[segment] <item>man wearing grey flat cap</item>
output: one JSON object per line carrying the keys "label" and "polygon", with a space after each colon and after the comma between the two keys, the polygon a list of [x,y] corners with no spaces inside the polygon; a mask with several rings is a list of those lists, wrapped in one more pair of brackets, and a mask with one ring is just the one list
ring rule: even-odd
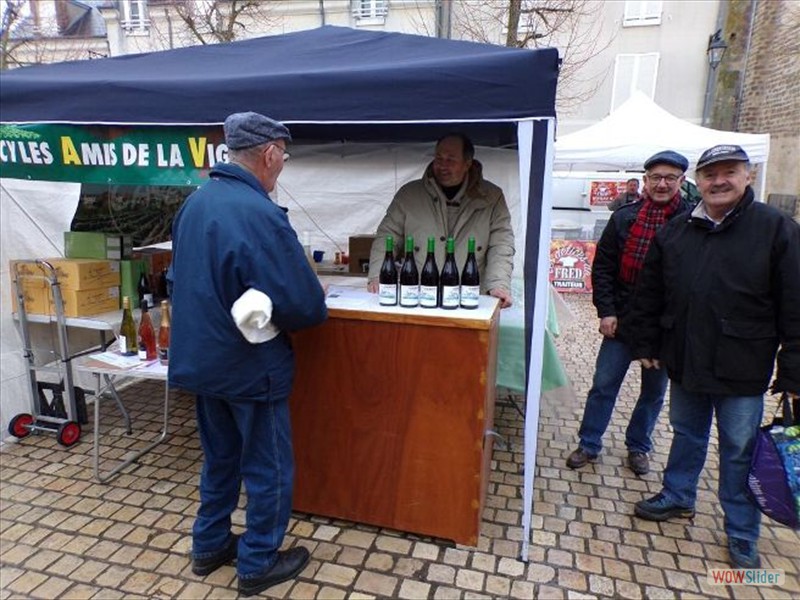
{"label": "man wearing grey flat cap", "polygon": [[[188,198],[173,223],[173,306],[169,385],[195,393],[197,425],[204,456],[200,485],[200,505],[193,528],[192,571],[203,577],[236,559],[240,594],[250,596],[298,575],[309,560],[309,552],[302,546],[280,551],[291,512],[294,467],[288,401],[292,384],[294,361],[288,332],[320,324],[327,316],[324,293],[283,210],[269,198],[284,165],[290,133],[283,124],[254,112],[231,114],[223,123],[229,163],[214,165],[205,184]],[[237,506],[242,481],[247,491],[246,527],[242,536],[231,532],[231,515]]]}
{"label": "man wearing grey flat cap", "polygon": [[731,565],[736,568],[759,568],[760,562],[758,547],[760,512],[747,495],[747,480],[757,434],[762,418],[764,397],[777,364],[772,390],[796,397],[800,389],[800,227],[782,212],[756,201],[750,184],[750,164],[746,152],[737,145],[719,145],[705,151],[697,161],[696,177],[702,200],[689,215],[673,220],[655,236],[642,270],[632,308],[633,354],[647,369],[666,368],[671,382],[670,419],[674,434],[660,494],[635,503],[635,515],[646,520],[663,521],[674,517],[687,518],[694,516],[698,481],[706,459],[712,418],[716,415],[719,444],[719,499],[725,515],[724,522]]}
{"label": "man wearing grey flat cap", "polygon": [[[651,156],[645,163],[644,192],[641,200],[622,206],[614,211],[597,245],[592,269],[593,301],[600,319],[599,330],[603,338],[597,357],[592,387],[588,394],[579,432],[579,447],[568,456],[567,466],[575,470],[597,460],[602,448],[602,438],[610,421],[620,388],[631,364],[629,309],[634,288],[650,242],[658,229],[675,216],[690,209],[689,203],[681,198],[680,187],[689,161],[675,151],[664,151]],[[652,432],[663,404],[667,383],[666,372],[654,369],[642,369],[640,393],[626,430],[627,464],[637,476],[649,472],[649,453],[652,449]]]}

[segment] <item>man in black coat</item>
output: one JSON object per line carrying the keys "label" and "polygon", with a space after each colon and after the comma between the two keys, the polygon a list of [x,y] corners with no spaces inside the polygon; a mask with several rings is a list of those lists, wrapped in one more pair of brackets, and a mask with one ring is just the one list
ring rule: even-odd
{"label": "man in black coat", "polygon": [[[597,358],[593,385],[588,395],[579,432],[580,445],[567,459],[567,466],[576,470],[596,460],[602,448],[602,438],[608,425],[622,383],[632,361],[627,320],[632,293],[648,247],[657,230],[674,217],[690,209],[679,192],[689,160],[674,151],[662,151],[645,161],[644,192],[641,200],[621,207],[613,213],[598,243],[592,268],[593,300],[600,320],[599,329],[603,339]],[[649,471],[648,453],[652,450],[651,434],[663,404],[667,383],[666,373],[658,369],[643,370],[640,394],[626,431],[626,445],[628,449],[628,466],[639,476]]]}
{"label": "man in black coat", "polygon": [[719,496],[723,510],[731,564],[737,568],[757,568],[761,565],[757,547],[761,514],[747,495],[747,480],[757,433],[762,420],[763,400],[777,360],[777,376],[772,390],[788,392],[795,398],[800,390],[800,227],[785,214],[754,199],[748,155],[739,146],[723,145],[706,150],[697,162],[697,183],[703,199],[687,218],[674,219],[655,236],[643,267],[632,308],[633,354],[645,368],[666,368],[671,381],[670,420],[674,434],[660,494],[635,504],[637,517],[657,521],[694,515],[698,481],[706,458],[711,422],[715,412],[719,441]]}

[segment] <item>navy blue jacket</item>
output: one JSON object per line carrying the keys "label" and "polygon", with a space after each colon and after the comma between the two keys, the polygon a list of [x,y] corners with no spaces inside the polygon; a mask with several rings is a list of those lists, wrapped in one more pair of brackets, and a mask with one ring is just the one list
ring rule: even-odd
{"label": "navy blue jacket", "polygon": [[632,326],[635,333],[632,348],[634,358],[659,358],[671,377],[690,392],[740,396],[759,395],[766,391],[777,359],[776,391],[800,392],[800,226],[774,208],[755,201],[752,189],[748,187],[739,205],[716,227],[707,219],[691,215],[673,220],[658,232],[651,246],[638,281],[632,309]]}
{"label": "navy blue jacket", "polygon": [[[267,401],[284,398],[290,393],[294,370],[294,361],[288,332],[320,324],[327,316],[324,293],[282,208],[275,205],[253,174],[236,165],[219,163],[210,171],[210,180],[188,198],[173,222],[173,258],[172,331],[169,372],[169,385],[199,394],[229,398]],[[238,329],[230,313],[233,303],[250,287],[267,294],[273,302],[272,322],[283,332],[272,340],[259,344],[249,344]]]}

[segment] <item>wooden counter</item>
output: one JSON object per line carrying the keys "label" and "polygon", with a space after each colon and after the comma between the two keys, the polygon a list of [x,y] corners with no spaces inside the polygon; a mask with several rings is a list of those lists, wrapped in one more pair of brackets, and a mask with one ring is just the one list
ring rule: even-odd
{"label": "wooden counter", "polygon": [[407,309],[379,307],[375,294],[332,289],[328,299],[329,321],[294,336],[297,368],[291,405],[296,466],[294,505],[296,510],[449,539],[472,546],[477,544],[488,477],[493,438],[485,434],[493,425],[499,310],[497,300],[483,295],[478,310]]}

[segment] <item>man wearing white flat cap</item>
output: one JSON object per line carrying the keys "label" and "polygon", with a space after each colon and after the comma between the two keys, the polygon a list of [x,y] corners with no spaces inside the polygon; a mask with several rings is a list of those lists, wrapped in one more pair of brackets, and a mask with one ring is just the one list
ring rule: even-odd
{"label": "man wearing white flat cap", "polygon": [[[203,577],[236,559],[240,594],[248,597],[298,575],[310,559],[307,549],[297,546],[280,552],[291,511],[294,469],[288,401],[293,380],[294,360],[288,332],[320,324],[327,316],[324,292],[283,209],[269,198],[287,157],[285,144],[292,139],[285,125],[254,112],[232,114],[223,123],[230,163],[215,165],[209,173],[210,180],[188,198],[173,223],[173,313],[169,384],[196,394],[197,427],[205,456],[200,483],[200,507],[193,527],[192,572]],[[247,491],[246,529],[240,537],[231,532],[231,514],[237,506],[242,481]]]}

